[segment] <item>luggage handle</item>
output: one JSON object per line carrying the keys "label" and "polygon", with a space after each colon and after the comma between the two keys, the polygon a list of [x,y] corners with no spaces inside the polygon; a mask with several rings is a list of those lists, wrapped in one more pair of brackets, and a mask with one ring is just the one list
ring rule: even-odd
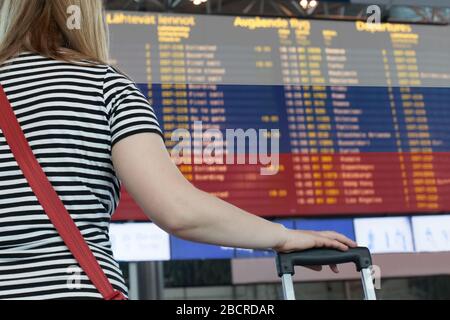
{"label": "luggage handle", "polygon": [[294,275],[295,273],[294,266],[308,266],[340,264],[353,262],[355,265],[358,272],[360,272],[364,269],[367,269],[372,266],[372,258],[369,249],[364,247],[359,247],[355,248],[351,248],[347,251],[342,251],[331,249],[312,249],[298,252],[286,253],[281,253],[277,255],[277,269],[279,277],[287,274]]}

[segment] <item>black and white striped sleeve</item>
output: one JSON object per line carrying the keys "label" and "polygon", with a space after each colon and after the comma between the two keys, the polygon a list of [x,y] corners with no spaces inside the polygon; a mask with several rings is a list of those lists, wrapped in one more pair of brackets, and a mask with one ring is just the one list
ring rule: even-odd
{"label": "black and white striped sleeve", "polygon": [[124,138],[140,133],[145,133],[149,132],[158,134],[163,138],[163,134],[154,110],[145,97],[132,80],[117,71],[113,67],[108,67],[105,78],[104,85],[104,97],[105,103],[109,117],[111,132],[111,148]]}

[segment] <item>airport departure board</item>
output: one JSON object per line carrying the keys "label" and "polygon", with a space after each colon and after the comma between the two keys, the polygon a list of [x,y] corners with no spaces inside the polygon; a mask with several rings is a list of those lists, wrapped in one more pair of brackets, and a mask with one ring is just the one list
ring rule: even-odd
{"label": "airport departure board", "polygon": [[[201,121],[203,130],[218,129],[226,135],[227,130],[236,129],[266,131],[266,137],[276,132],[279,139],[279,160],[276,165],[276,175],[261,175],[261,164],[181,164],[180,171],[196,186],[253,213],[266,217],[289,216],[357,215],[446,212],[450,209],[450,27],[392,24],[368,24],[364,22],[345,22],[276,18],[109,12],[108,18],[111,34],[112,63],[135,80],[156,111],[170,152],[175,147],[171,134],[179,128],[194,131],[194,123]],[[138,220],[144,217],[125,191],[115,218],[119,220]]]}

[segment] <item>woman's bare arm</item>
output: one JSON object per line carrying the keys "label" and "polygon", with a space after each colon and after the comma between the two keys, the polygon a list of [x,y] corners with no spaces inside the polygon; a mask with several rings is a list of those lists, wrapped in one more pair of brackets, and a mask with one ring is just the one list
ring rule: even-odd
{"label": "woman's bare arm", "polygon": [[151,220],[168,232],[183,239],[200,242],[225,246],[256,249],[273,249],[284,252],[296,250],[302,250],[315,247],[328,247],[345,250],[356,245],[353,241],[340,234],[332,232],[317,232],[289,230],[280,224],[276,224],[246,212],[211,195],[199,190],[186,180],[171,160],[162,140],[158,135],[151,133],[143,133],[134,135],[123,140],[116,144],[113,149],[113,162],[117,173],[130,194],[140,206]]}

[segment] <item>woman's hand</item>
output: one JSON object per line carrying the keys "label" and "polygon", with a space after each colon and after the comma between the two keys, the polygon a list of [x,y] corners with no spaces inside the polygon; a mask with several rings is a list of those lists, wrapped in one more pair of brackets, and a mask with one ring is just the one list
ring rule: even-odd
{"label": "woman's hand", "polygon": [[[350,248],[356,247],[357,245],[354,241],[341,234],[331,231],[317,232],[313,231],[291,230],[287,229],[285,241],[273,249],[281,253],[287,253],[295,251],[301,251],[316,248],[328,248],[346,251]],[[339,271],[336,265],[329,265],[333,272],[338,273]],[[309,268],[318,271],[322,270],[322,266],[315,266]]]}

